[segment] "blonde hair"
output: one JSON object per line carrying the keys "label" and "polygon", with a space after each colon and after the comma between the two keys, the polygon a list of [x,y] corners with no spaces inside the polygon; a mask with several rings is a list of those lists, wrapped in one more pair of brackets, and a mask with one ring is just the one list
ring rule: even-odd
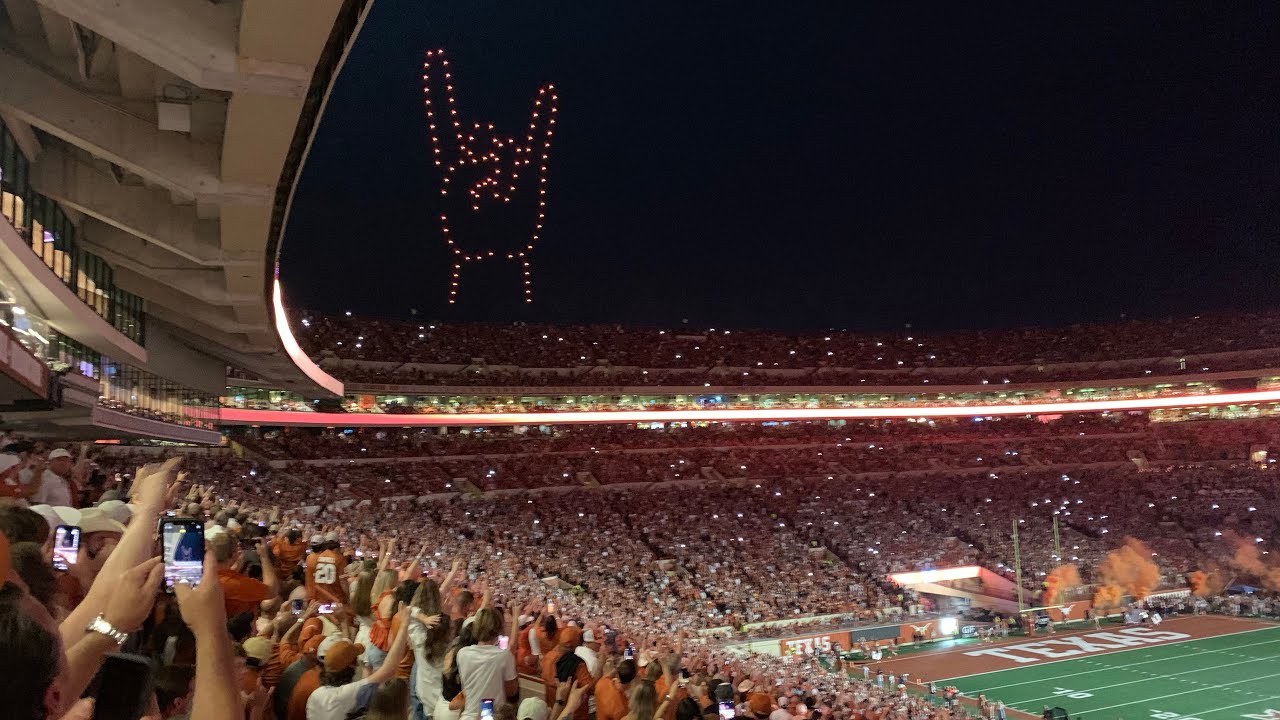
{"label": "blonde hair", "polygon": [[361,572],[358,577],[354,588],[351,594],[351,610],[356,616],[367,618],[372,615],[372,601],[373,575],[368,572]]}
{"label": "blonde hair", "polygon": [[657,690],[654,682],[646,678],[633,685],[628,692],[628,703],[629,713],[634,720],[654,720],[658,707]]}
{"label": "blonde hair", "polygon": [[485,607],[478,611],[472,624],[472,632],[477,642],[482,643],[494,641],[499,635],[502,622],[501,617],[494,609]]}
{"label": "blonde hair", "polygon": [[370,594],[370,601],[376,603],[383,592],[394,590],[398,582],[399,578],[398,573],[394,570],[388,569],[379,572],[374,580]]}

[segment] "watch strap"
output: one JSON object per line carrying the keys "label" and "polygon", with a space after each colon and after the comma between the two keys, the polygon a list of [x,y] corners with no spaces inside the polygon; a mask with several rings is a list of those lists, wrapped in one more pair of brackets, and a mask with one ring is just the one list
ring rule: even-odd
{"label": "watch strap", "polygon": [[101,613],[86,627],[86,632],[95,633],[103,635],[115,642],[118,646],[122,646],[128,638],[128,634],[118,630],[107,621]]}

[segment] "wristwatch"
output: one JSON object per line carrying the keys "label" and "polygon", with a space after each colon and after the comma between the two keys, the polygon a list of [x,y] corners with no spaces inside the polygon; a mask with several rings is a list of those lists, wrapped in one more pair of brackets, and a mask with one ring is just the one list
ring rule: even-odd
{"label": "wristwatch", "polygon": [[128,634],[120,631],[106,621],[103,614],[99,614],[86,628],[86,632],[97,633],[105,636],[116,642],[118,647],[124,645],[128,638]]}

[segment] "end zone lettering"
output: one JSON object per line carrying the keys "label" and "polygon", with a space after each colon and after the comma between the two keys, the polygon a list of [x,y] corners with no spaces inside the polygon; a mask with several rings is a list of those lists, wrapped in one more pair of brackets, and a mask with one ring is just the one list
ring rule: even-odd
{"label": "end zone lettering", "polygon": [[1138,646],[1190,639],[1191,635],[1145,627],[1129,627],[1110,632],[1099,632],[1076,636],[1053,638],[1001,647],[964,652],[964,655],[973,657],[984,656],[999,657],[1021,664],[1038,662],[1047,659],[1060,659],[1113,650],[1120,650]]}

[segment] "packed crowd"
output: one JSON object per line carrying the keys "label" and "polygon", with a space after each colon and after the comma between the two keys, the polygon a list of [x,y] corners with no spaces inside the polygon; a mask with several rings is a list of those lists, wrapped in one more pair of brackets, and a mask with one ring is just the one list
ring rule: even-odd
{"label": "packed crowd", "polygon": [[[337,436],[312,445],[318,458],[277,468],[217,451],[190,453],[181,462],[143,465],[155,450],[63,448],[14,441],[0,451],[0,530],[9,543],[7,582],[0,594],[0,628],[6,635],[8,697],[32,698],[15,718],[91,717],[80,696],[104,697],[93,677],[119,672],[118,648],[146,657],[156,682],[143,714],[150,717],[344,719],[363,707],[364,717],[479,720],[482,699],[493,698],[496,715],[517,719],[694,720],[726,701],[754,720],[933,719],[953,716],[919,694],[857,681],[811,657],[732,653],[725,643],[772,632],[751,624],[794,619],[802,627],[847,626],[941,609],[886,580],[890,572],[977,563],[1015,577],[1009,525],[1018,521],[1024,590],[1034,598],[1046,573],[1066,561],[1077,564],[1086,584],[1103,556],[1130,535],[1149,541],[1164,586],[1181,586],[1188,570],[1230,566],[1243,541],[1267,549],[1280,511],[1273,469],[1245,461],[1239,446],[1269,442],[1272,423],[1202,423],[1155,429],[1136,417],[1063,419],[1056,435],[1029,421],[1011,421],[1000,433],[966,427],[719,427],[674,429],[654,447],[630,447],[643,430],[601,429],[537,438],[361,438],[362,446],[402,457],[430,446],[426,462],[345,462]],[[154,535],[162,517],[199,522],[206,540],[205,581],[164,594]],[[56,529],[65,524],[81,528],[80,560],[63,572],[52,568]],[[610,478],[600,490],[503,494],[476,490],[564,485],[565,475]],[[517,670],[544,679],[545,695],[518,703]],[[306,442],[268,432],[251,438],[297,458]],[[1272,610],[1266,600],[1214,600],[1238,611]],[[419,502],[413,495],[447,491],[461,477],[473,491]],[[1145,470],[1125,458],[1135,446],[1151,453]],[[612,488],[614,472],[653,484]],[[1241,459],[1199,458],[1183,457],[1221,451]],[[496,452],[458,455],[490,441]]]}
{"label": "packed crowd", "polygon": [[705,328],[643,329],[603,326],[495,325],[426,323],[304,313],[294,320],[295,335],[313,357],[361,361],[361,365],[326,364],[348,381],[426,385],[733,385],[821,385],[966,384],[1156,376],[1270,367],[1280,364],[1280,352],[1229,354],[1280,348],[1280,312],[1077,325],[1064,328],[1029,328],[937,334],[921,334],[908,329],[880,334],[837,331],[786,334],[766,331]]}
{"label": "packed crowd", "polygon": [[229,437],[271,459],[396,458],[440,456],[461,456],[609,450],[869,442],[904,440],[936,442],[998,438],[1007,439],[1071,435],[1131,434],[1145,432],[1149,425],[1144,413],[1067,415],[1050,421],[1027,417],[998,417],[987,419],[896,420],[776,423],[705,423],[698,425],[639,427],[627,425],[601,425],[478,429],[443,432],[438,429],[380,428],[321,429],[307,428],[235,428]]}

